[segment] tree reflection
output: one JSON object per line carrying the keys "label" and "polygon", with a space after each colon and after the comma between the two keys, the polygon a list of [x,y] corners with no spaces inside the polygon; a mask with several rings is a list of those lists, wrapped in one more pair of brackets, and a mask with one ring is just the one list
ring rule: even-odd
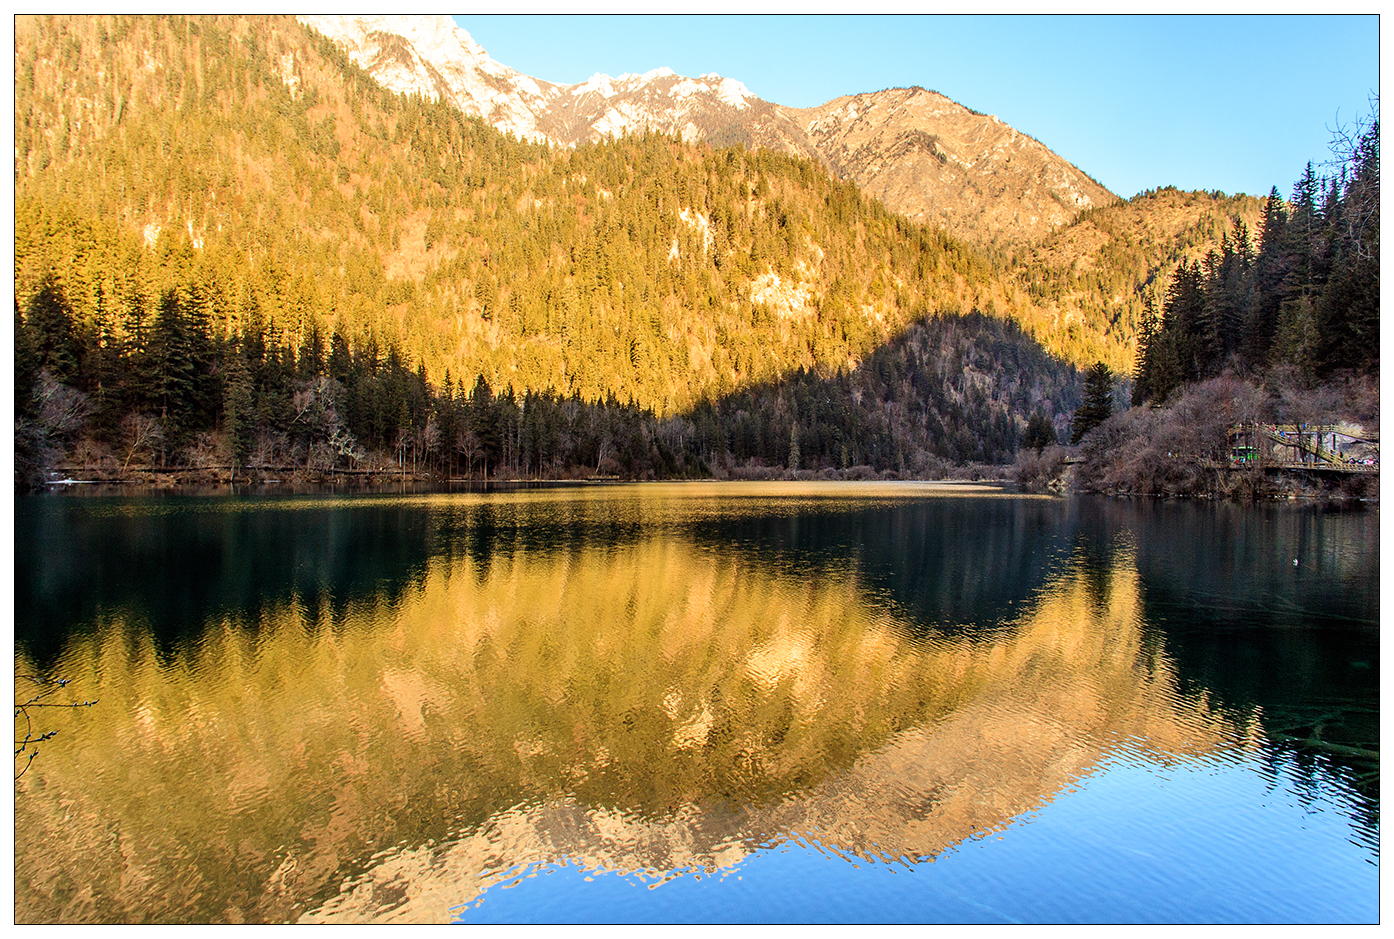
{"label": "tree reflection", "polygon": [[25,778],[17,805],[18,917],[22,920],[437,918],[516,867],[566,858],[596,868],[653,873],[728,867],[762,845],[799,835],[863,857],[924,859],[1047,801],[1124,740],[1164,760],[1209,751],[1233,739],[1233,731],[1198,699],[1180,696],[1168,661],[1144,652],[1136,561],[1128,550],[1113,555],[1103,584],[1079,557],[1011,624],[986,636],[910,629],[851,572],[797,579],[673,536],[543,555],[492,551],[487,564],[439,556],[409,590],[359,600],[337,614],[327,606],[286,601],[251,626],[230,618],[162,665],[152,635],[116,617],[101,634],[74,638],[62,663],[69,675],[99,687],[105,706],[65,749]]}

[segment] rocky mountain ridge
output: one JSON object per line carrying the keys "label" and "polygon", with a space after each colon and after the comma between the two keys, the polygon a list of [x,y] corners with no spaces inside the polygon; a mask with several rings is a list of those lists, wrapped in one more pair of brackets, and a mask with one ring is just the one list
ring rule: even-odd
{"label": "rocky mountain ridge", "polygon": [[614,77],[599,74],[578,85],[559,85],[526,76],[496,61],[449,17],[385,16],[302,16],[300,21],[329,37],[376,80],[393,91],[449,101],[465,112],[518,137],[568,147],[613,136],[654,131],[721,146],[742,143],[817,160],[839,179],[848,180],[910,220],[944,227],[949,233],[981,242],[1036,242],[1083,210],[1110,204],[1118,197],[1030,136],[925,88],[900,88],[840,97],[814,108],[792,108],[758,99],[737,79],[711,74],[689,79],[666,69]]}

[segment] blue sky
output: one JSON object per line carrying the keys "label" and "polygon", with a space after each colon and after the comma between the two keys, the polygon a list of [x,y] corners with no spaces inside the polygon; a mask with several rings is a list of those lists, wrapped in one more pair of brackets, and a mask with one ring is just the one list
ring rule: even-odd
{"label": "blue sky", "polygon": [[615,75],[666,66],[685,76],[714,72],[741,80],[758,97],[794,107],[817,105],[839,95],[910,85],[926,86],[1028,133],[1123,197],[1160,185],[1265,195],[1274,184],[1286,196],[1307,163],[1329,160],[1330,127],[1370,112],[1369,96],[1379,90],[1379,22],[1376,16],[700,16],[462,15],[454,18],[494,59],[526,74],[557,83],[579,83],[598,72]]}

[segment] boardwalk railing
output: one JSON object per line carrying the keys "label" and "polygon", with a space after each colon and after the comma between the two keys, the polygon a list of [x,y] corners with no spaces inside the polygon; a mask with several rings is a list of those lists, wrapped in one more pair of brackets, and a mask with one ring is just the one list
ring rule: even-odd
{"label": "boardwalk railing", "polygon": [[[1378,436],[1347,425],[1276,425],[1253,422],[1231,424],[1228,433],[1228,452],[1226,461],[1212,459],[1201,461],[1216,468],[1249,468],[1302,470],[1360,474],[1379,472]],[[1345,449],[1358,451],[1358,457],[1342,451],[1342,441]]]}

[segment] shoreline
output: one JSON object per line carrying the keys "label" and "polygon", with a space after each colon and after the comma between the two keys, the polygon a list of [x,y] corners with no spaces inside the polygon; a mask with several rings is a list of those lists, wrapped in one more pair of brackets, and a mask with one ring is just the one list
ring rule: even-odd
{"label": "shoreline", "polygon": [[597,474],[566,476],[508,476],[484,478],[479,476],[444,476],[434,473],[381,470],[341,470],[333,472],[307,472],[303,469],[277,468],[234,476],[225,469],[183,468],[153,469],[144,466],[119,475],[98,469],[62,466],[50,471],[50,478],[26,491],[33,492],[87,489],[115,492],[139,490],[165,492],[272,490],[375,490],[403,486],[422,488],[487,488],[499,486],[611,485],[637,483],[724,482],[926,482],[1002,484],[1017,485],[1009,467],[967,466],[954,475],[931,478],[890,470],[879,472],[865,465],[836,469],[789,471],[779,467],[746,466],[730,468],[720,475],[655,478],[629,477],[616,474]]}

